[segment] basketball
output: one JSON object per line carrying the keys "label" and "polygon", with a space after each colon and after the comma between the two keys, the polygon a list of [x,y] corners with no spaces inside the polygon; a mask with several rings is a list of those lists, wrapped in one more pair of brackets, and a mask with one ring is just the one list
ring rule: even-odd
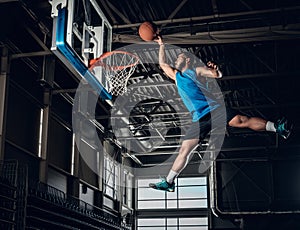
{"label": "basketball", "polygon": [[139,36],[145,41],[152,41],[157,35],[157,28],[155,24],[151,22],[147,22],[147,21],[143,23],[139,26]]}

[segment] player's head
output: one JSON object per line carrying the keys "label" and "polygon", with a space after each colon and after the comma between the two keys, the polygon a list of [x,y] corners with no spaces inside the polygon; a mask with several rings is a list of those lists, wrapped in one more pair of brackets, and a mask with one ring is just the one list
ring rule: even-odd
{"label": "player's head", "polygon": [[180,53],[177,57],[177,60],[175,62],[175,68],[181,71],[182,69],[192,67],[194,64],[195,58],[194,60],[194,55],[192,53],[188,52],[184,52]]}

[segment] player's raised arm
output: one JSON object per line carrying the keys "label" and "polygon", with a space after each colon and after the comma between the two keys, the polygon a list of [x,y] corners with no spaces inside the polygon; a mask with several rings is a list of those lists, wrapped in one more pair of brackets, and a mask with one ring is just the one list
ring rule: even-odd
{"label": "player's raised arm", "polygon": [[176,77],[176,74],[177,70],[176,70],[170,66],[170,65],[166,63],[165,50],[165,46],[162,40],[161,35],[160,37],[158,34],[157,39],[153,40],[155,41],[160,45],[159,52],[159,64],[162,69],[168,77],[175,81]]}
{"label": "player's raised arm", "polygon": [[209,61],[205,67],[197,67],[196,70],[197,76],[207,77],[214,78],[221,78],[222,76],[222,72],[221,72],[216,64],[210,61]]}

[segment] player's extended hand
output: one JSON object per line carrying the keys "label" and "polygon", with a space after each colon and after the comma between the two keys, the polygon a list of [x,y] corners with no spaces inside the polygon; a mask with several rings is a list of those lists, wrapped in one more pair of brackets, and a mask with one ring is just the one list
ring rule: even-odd
{"label": "player's extended hand", "polygon": [[218,70],[219,68],[217,64],[213,62],[209,61],[208,63],[207,61],[207,67],[214,70]]}
{"label": "player's extended hand", "polygon": [[160,45],[163,45],[164,44],[162,39],[161,35],[157,34],[156,38],[153,40],[156,42]]}

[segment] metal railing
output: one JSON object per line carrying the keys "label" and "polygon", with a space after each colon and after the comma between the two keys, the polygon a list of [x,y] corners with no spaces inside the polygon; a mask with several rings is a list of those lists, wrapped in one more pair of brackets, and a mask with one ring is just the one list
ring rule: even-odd
{"label": "metal railing", "polygon": [[66,209],[97,220],[97,222],[110,227],[112,229],[128,230],[128,228],[123,225],[120,221],[119,217],[108,212],[98,207],[85,202],[81,200],[76,197],[66,195],[64,192],[56,188],[41,182],[38,182],[33,188],[29,188],[29,195],[51,202],[51,203]]}

